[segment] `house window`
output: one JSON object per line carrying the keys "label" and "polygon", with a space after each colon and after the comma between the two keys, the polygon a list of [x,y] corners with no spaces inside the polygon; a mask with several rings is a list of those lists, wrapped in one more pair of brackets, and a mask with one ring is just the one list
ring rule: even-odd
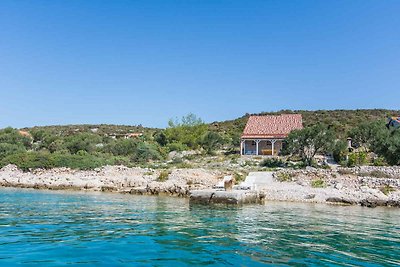
{"label": "house window", "polygon": [[256,144],[256,142],[254,141],[252,141],[252,145],[255,146]]}

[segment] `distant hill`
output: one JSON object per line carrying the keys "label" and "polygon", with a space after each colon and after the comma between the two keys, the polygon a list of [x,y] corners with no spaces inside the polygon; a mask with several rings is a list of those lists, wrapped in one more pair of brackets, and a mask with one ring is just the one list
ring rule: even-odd
{"label": "distant hill", "polygon": [[62,136],[66,136],[71,135],[75,133],[79,133],[90,132],[101,135],[114,136],[112,135],[121,136],[130,133],[137,133],[150,134],[154,133],[157,129],[153,128],[144,127],[140,125],[136,126],[121,125],[103,124],[96,125],[86,124],[80,125],[63,125],[43,126],[39,126],[22,128],[21,130],[31,131],[43,130],[49,133]]}
{"label": "distant hill", "polygon": [[[238,119],[215,122],[209,124],[210,129],[229,136],[239,136],[243,130],[250,115],[274,115],[286,113],[298,113],[303,115],[303,126],[309,126],[318,123],[324,123],[335,129],[337,133],[345,135],[349,129],[356,126],[365,121],[384,120],[389,116],[396,116],[400,115],[400,110],[372,109],[358,109],[356,110],[318,110],[314,111],[300,110],[284,110],[273,112],[265,112],[254,114],[246,114]],[[80,132],[93,132],[102,135],[124,135],[128,133],[134,133],[139,132],[145,134],[152,134],[160,129],[140,126],[116,125],[101,124],[99,125],[88,125],[83,125],[46,126],[39,126],[20,129],[29,131],[41,129],[54,134],[65,136]]]}

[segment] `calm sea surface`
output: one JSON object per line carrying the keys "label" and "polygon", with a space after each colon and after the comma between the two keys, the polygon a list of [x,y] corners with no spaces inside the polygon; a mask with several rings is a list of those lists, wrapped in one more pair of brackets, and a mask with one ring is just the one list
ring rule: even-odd
{"label": "calm sea surface", "polygon": [[125,195],[104,193],[62,192],[40,191],[25,189],[0,189],[0,266],[28,265],[35,266],[79,265],[100,266],[259,266],[267,265],[276,266],[400,266],[400,209],[384,208],[341,207],[322,205],[287,203],[272,203],[239,207],[225,207],[191,206],[186,199],[162,197]]}

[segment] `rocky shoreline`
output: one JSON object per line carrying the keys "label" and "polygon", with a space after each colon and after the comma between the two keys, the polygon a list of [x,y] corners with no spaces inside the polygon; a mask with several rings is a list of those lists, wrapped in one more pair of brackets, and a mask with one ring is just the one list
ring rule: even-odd
{"label": "rocky shoreline", "polygon": [[68,168],[58,168],[47,170],[40,169],[29,172],[23,172],[14,165],[9,165],[0,169],[0,186],[7,187],[32,188],[39,189],[62,190],[74,190],[103,191],[124,193],[156,195],[161,194],[180,196],[187,196],[191,190],[211,188],[223,176],[219,172],[200,169],[173,169],[168,173],[168,177],[164,181],[160,181],[160,175],[163,170],[157,170],[142,168],[130,168],[123,166],[107,166],[90,171],[73,170]]}
{"label": "rocky shoreline", "polygon": [[310,168],[299,170],[290,170],[284,169],[274,172],[275,182],[271,184],[264,190],[267,199],[298,201],[348,205],[352,205],[356,204],[369,207],[383,206],[400,207],[400,167],[386,167],[363,166],[352,168],[320,169]]}
{"label": "rocky shoreline", "polygon": [[[103,191],[135,194],[158,195],[166,195],[188,197],[193,190],[208,190],[218,183],[226,173],[219,171],[200,168],[184,169],[174,168],[168,171],[167,177],[161,180],[163,170],[140,168],[130,168],[123,166],[107,166],[91,171],[72,170],[67,168],[59,168],[48,170],[35,170],[25,173],[12,164],[0,169],[0,186],[56,190],[74,190]],[[310,168],[300,170],[282,169],[273,172],[271,181],[256,188],[266,201],[284,201],[318,203],[338,204],[343,205],[360,205],[369,207],[384,206],[400,207],[400,167],[380,167],[365,166],[354,168],[340,168],[327,170]]]}

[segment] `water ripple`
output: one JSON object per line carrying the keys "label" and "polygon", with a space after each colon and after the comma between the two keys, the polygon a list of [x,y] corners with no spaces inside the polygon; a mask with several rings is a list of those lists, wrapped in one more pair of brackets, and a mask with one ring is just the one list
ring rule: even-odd
{"label": "water ripple", "polygon": [[184,266],[201,265],[226,266],[400,266],[400,210],[388,208],[339,207],[322,205],[287,203],[269,203],[265,206],[225,207],[191,206],[186,199],[123,195],[102,193],[58,192],[12,189],[0,189],[0,266],[22,265],[45,266],[84,265],[89,266]]}

